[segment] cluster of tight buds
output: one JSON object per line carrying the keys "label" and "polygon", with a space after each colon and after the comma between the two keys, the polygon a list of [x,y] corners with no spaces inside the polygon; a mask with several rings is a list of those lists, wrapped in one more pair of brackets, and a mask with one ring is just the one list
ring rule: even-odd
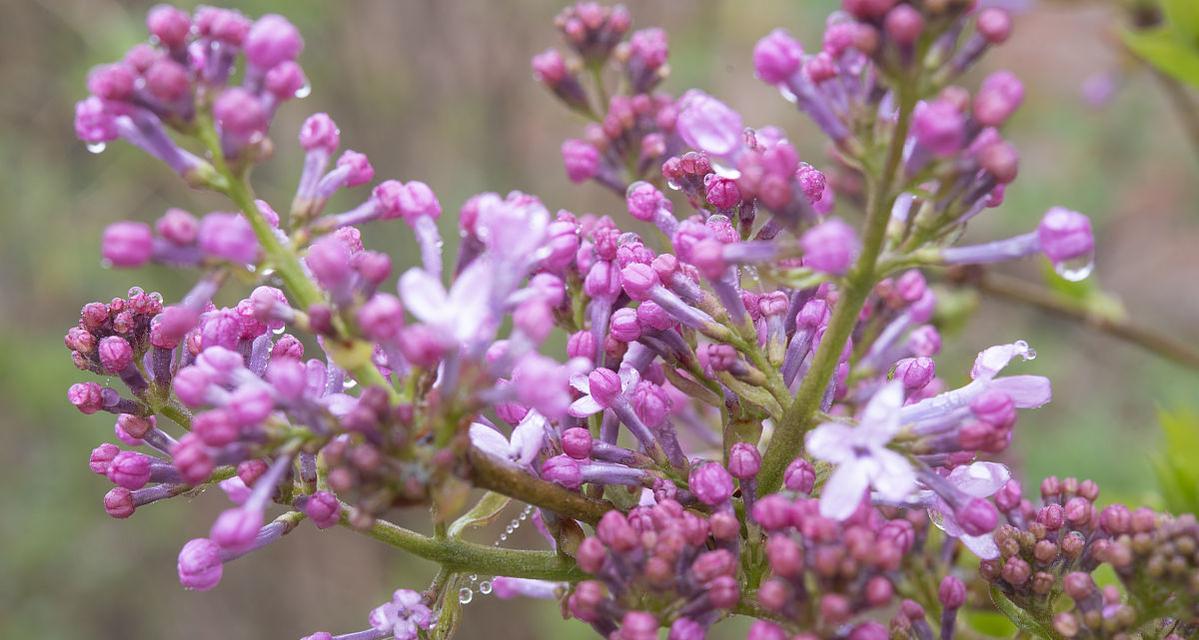
{"label": "cluster of tight buds", "polygon": [[[104,231],[100,254],[115,268],[155,263],[194,270],[197,284],[178,302],[134,288],[123,298],[86,304],[65,340],[79,369],[105,379],[74,384],[67,397],[81,412],[113,414],[116,439],[94,448],[89,467],[113,483],[102,504],[114,518],[215,483],[231,503],[206,532],[182,545],[177,573],[184,588],[214,589],[232,560],[273,543],[307,520],[320,529],[339,525],[439,564],[443,570],[424,592],[403,588],[364,618],[365,630],[314,640],[448,637],[473,592],[548,599],[607,638],[694,640],[731,615],[755,617],[749,638],[951,638],[966,626],[959,609],[997,606],[1027,633],[1077,638],[1196,632],[1199,528],[1191,518],[1098,505],[1092,482],[1045,480],[1040,510],[1024,500],[1007,467],[990,460],[1009,447],[1020,412],[1050,402],[1049,380],[1009,370],[1036,353],[1014,336],[982,350],[966,376],[938,371],[937,268],[1043,255],[1068,279],[1089,273],[1094,238],[1085,215],[1056,206],[1027,234],[974,246],[952,245],[972,217],[1001,205],[1019,158],[999,130],[1021,103],[1023,89],[1012,73],[995,72],[973,93],[957,83],[984,51],[1005,41],[1013,27],[1006,11],[967,0],[847,0],[829,19],[822,43],[807,50],[783,29],[764,36],[751,55],[757,75],[814,120],[832,144],[826,168],[803,162],[781,128],[746,126],[740,114],[703,91],[657,92],[669,72],[666,34],[656,27],[634,31],[628,10],[581,1],[555,20],[570,52],[547,51],[532,58],[535,78],[590,124],[561,148],[568,179],[601,184],[619,195],[609,215],[554,210],[530,193],[479,193],[459,207],[457,256],[443,256],[441,203],[428,183],[376,179],[366,155],[341,148],[341,132],[328,114],[311,114],[298,133],[299,149],[268,137],[275,110],[309,91],[297,59],[304,45],[295,27],[278,14],[252,20],[231,9],[154,7],[146,20],[151,39],[91,73],[75,130],[93,151],[122,138],[165,162],[193,186],[227,195],[231,210],[200,216],[172,208],[154,223],[119,221]],[[276,152],[303,153],[303,169],[286,216],[252,194],[247,171]],[[528,505],[500,542],[529,514],[549,550],[517,550],[471,542],[463,534],[490,522],[513,502]],[[372,228],[399,219],[411,229],[420,249],[401,273],[381,248],[369,248]],[[430,512],[432,535],[406,530],[388,520],[401,508]],[[325,210],[333,193],[368,186],[360,204],[344,212]],[[215,302],[227,283],[253,282],[230,307]],[[1121,584],[1097,588],[1089,573],[1110,564]],[[566,353],[554,353],[552,333],[565,338]]]}

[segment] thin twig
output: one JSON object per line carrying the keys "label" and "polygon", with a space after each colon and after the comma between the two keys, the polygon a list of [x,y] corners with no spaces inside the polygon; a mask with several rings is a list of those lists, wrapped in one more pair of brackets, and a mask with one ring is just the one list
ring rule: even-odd
{"label": "thin twig", "polygon": [[1050,290],[1012,276],[986,271],[966,280],[981,292],[1032,306],[1063,318],[1079,322],[1094,329],[1136,345],[1191,369],[1199,370],[1199,350],[1193,344],[1164,334],[1154,329],[1137,324],[1123,318],[1097,312],[1061,296]]}

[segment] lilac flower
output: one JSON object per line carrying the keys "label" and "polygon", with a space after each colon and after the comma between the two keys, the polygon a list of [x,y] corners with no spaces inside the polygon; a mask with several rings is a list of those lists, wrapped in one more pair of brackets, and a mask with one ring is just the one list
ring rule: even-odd
{"label": "lilac flower", "polygon": [[839,520],[847,519],[857,508],[867,488],[872,488],[886,499],[898,501],[906,498],[916,486],[916,475],[911,465],[902,455],[888,449],[887,445],[900,428],[900,411],[903,401],[903,389],[900,383],[892,382],[880,389],[867,404],[856,428],[837,422],[825,422],[806,435],[805,443],[808,453],[816,458],[838,465],[821,491],[820,510],[822,515]]}
{"label": "lilac flower", "polygon": [[629,394],[641,379],[636,369],[623,367],[618,374],[606,369],[596,369],[586,376],[577,376],[571,379],[571,386],[585,395],[572,403],[569,414],[578,417],[585,417],[601,411],[612,406],[616,397]]}
{"label": "lilac flower", "polygon": [[[958,539],[981,559],[992,559],[999,555],[998,549],[990,532],[979,535],[971,535],[964,530],[958,519],[960,509],[956,509],[934,490],[921,490],[912,497],[914,501],[927,505],[933,523],[950,536]],[[984,499],[995,495],[1011,478],[1010,472],[1004,465],[988,462],[977,462],[955,468],[944,479],[960,493],[975,499]]]}
{"label": "lilac flower", "polygon": [[510,438],[506,438],[493,427],[477,422],[470,424],[470,439],[473,446],[504,463],[528,470],[541,450],[546,436],[547,422],[545,418],[535,411],[529,411],[524,418],[513,430]]}
{"label": "lilac flower", "polygon": [[438,333],[447,344],[455,346],[474,341],[489,320],[488,292],[492,279],[492,272],[484,265],[480,263],[471,266],[458,275],[448,292],[437,278],[426,270],[414,268],[406,272],[399,281],[399,292],[407,309],[415,316]]}
{"label": "lilac flower", "polygon": [[742,143],[743,123],[740,115],[721,102],[709,95],[697,90],[690,90],[679,99],[679,112],[677,126],[678,133],[688,145],[695,149],[720,157],[731,155]]}
{"label": "lilac flower", "polygon": [[394,592],[391,601],[374,609],[369,616],[370,626],[378,631],[389,633],[397,640],[416,640],[420,630],[431,628],[435,621],[431,610],[423,601],[419,592],[406,589],[401,589]]}

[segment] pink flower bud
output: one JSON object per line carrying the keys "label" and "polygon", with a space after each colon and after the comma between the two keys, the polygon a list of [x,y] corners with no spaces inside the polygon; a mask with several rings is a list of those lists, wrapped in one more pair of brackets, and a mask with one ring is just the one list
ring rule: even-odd
{"label": "pink flower bud", "polygon": [[282,62],[295,60],[303,49],[304,42],[298,29],[284,17],[277,14],[266,14],[254,22],[245,39],[244,48],[247,61],[251,64],[265,70],[273,67]]}
{"label": "pink flower bud", "polygon": [[858,240],[852,227],[837,219],[830,219],[806,231],[801,238],[800,243],[804,253],[804,264],[817,271],[837,275],[841,275],[847,272],[853,259],[859,248]]}
{"label": "pink flower bud", "polygon": [[153,236],[149,225],[140,222],[124,221],[109,225],[104,231],[101,245],[101,252],[105,260],[117,267],[138,267],[149,261],[153,254]]}
{"label": "pink flower bud", "polygon": [[798,70],[803,57],[802,45],[783,29],[776,29],[758,41],[753,50],[753,64],[758,77],[769,84],[776,84],[783,83]]}
{"label": "pink flower bud", "polygon": [[218,584],[221,578],[223,570],[223,565],[220,555],[220,547],[211,540],[204,538],[190,540],[182,549],[178,557],[177,569],[180,582],[187,589],[202,591],[210,590]]}

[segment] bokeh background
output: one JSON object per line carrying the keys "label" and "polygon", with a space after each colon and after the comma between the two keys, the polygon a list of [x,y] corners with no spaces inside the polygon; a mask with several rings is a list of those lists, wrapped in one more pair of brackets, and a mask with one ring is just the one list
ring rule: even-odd
{"label": "bokeh background", "polygon": [[[65,388],[79,378],[61,341],[83,302],[120,295],[134,283],[176,299],[190,284],[189,276],[155,268],[136,273],[100,269],[97,237],[106,223],[125,218],[151,220],[172,204],[203,213],[223,203],[187,189],[161,165],[122,143],[94,156],[72,137],[72,112],[90,65],[115,59],[144,35],[143,16],[150,3],[107,0],[0,1],[0,372],[0,638],[295,638],[320,628],[343,632],[364,628],[366,612],[398,586],[422,588],[433,569],[345,531],[303,527],[280,544],[228,566],[220,588],[203,594],[185,592],[175,581],[175,554],[185,540],[205,533],[222,500],[213,494],[144,508],[128,521],[109,520],[99,503],[108,482],[87,472],[89,449],[112,436],[111,419],[81,416],[65,402]],[[239,4],[246,13],[284,12],[303,29],[308,44],[301,60],[314,86],[310,98],[284,106],[273,128],[278,154],[255,175],[260,195],[282,206],[289,201],[300,168],[294,133],[308,113],[327,110],[341,126],[344,144],[369,154],[379,176],[427,181],[450,211],[476,191],[519,189],[539,194],[550,207],[623,216],[623,202],[596,186],[571,186],[560,167],[558,144],[582,126],[531,79],[529,56],[558,41],[550,21],[563,3],[548,0],[423,2],[258,1]],[[1101,2],[1026,2],[1013,39],[982,66],[1012,68],[1026,81],[1028,98],[1009,131],[1023,155],[1020,179],[1008,190],[1008,202],[973,225],[972,238],[993,238],[1030,229],[1049,205],[1060,204],[1092,214],[1100,243],[1095,281],[1138,320],[1185,339],[1199,340],[1199,164],[1155,79],[1121,56],[1112,36],[1118,13]],[[963,378],[977,349],[1026,337],[1041,355],[1022,369],[1053,377],[1054,404],[1022,418],[1011,460],[1026,479],[1053,473],[1095,478],[1109,498],[1156,499],[1150,460],[1160,446],[1157,411],[1199,410],[1199,376],[1143,351],[1011,303],[983,301],[974,320],[950,337],[938,367],[951,381]],[[811,126],[774,92],[753,78],[750,54],[755,39],[782,25],[807,42],[816,42],[833,0],[677,1],[632,3],[636,27],[659,25],[670,30],[673,72],[667,90],[702,87],[742,111],[752,125],[776,124],[787,129],[807,160],[822,165],[821,141]],[[502,603],[480,595],[468,606],[460,638],[583,637],[588,632],[580,623],[560,624],[555,606],[539,603]],[[370,228],[367,243],[408,262],[413,243],[395,226]],[[1083,100],[1083,88],[1108,84],[1117,92],[1099,108]],[[1005,269],[1032,279],[1044,278],[1040,265],[1033,262]]]}

